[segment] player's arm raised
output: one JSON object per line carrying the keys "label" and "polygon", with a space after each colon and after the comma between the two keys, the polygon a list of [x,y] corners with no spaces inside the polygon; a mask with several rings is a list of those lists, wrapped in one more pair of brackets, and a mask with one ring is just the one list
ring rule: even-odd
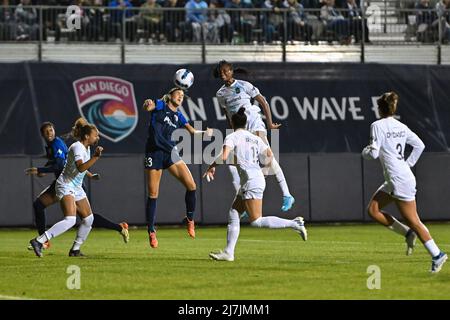
{"label": "player's arm raised", "polygon": [[209,128],[208,128],[205,130],[198,130],[193,127],[189,124],[187,123],[185,126],[186,130],[187,130],[192,134],[194,135],[206,133],[207,135],[207,136],[211,137],[213,133],[213,129]]}
{"label": "player's arm raised", "polygon": [[95,164],[100,157],[102,153],[104,147],[98,146],[97,147],[95,150],[94,154],[91,159],[83,163],[82,160],[77,160],[76,163],[77,168],[79,172],[83,172],[89,169],[91,166]]}
{"label": "player's arm raised", "polygon": [[215,168],[217,165],[225,163],[228,158],[232,148],[224,144],[222,152],[208,168],[202,177],[205,178],[209,181],[214,180]]}
{"label": "player's arm raised", "polygon": [[154,100],[150,99],[146,99],[144,102],[143,106],[143,110],[149,112],[153,111],[155,109],[156,105]]}
{"label": "player's arm raised", "polygon": [[272,121],[272,117],[271,113],[270,108],[265,98],[260,94],[255,97],[256,102],[257,100],[262,109],[266,118],[267,128],[268,130],[273,129],[278,129],[281,125],[282,124],[274,123]]}

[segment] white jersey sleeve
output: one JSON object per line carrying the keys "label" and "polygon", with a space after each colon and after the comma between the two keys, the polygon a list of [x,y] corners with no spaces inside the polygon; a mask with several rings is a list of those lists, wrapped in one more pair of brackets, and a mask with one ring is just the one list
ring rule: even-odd
{"label": "white jersey sleeve", "polygon": [[230,147],[233,151],[236,145],[236,140],[235,142],[236,135],[232,134],[231,134],[227,136],[226,137],[224,142],[224,146],[227,146]]}
{"label": "white jersey sleeve", "polygon": [[383,135],[381,131],[378,127],[376,123],[371,124],[369,145],[364,148],[362,152],[362,155],[364,159],[369,160],[377,159],[379,155],[380,149],[381,144],[382,146],[384,136]]}
{"label": "white jersey sleeve", "polygon": [[73,153],[75,162],[80,160],[84,160],[86,152],[86,150],[84,149],[82,144],[74,144],[71,146]]}
{"label": "white jersey sleeve", "polygon": [[408,128],[406,133],[407,135],[406,139],[406,143],[412,146],[414,148],[413,149],[406,161],[409,166],[409,167],[413,167],[415,165],[422,153],[425,148],[425,146],[421,139],[412,131]]}
{"label": "white jersey sleeve", "polygon": [[249,82],[245,81],[242,81],[245,93],[246,93],[252,98],[254,98],[260,94],[260,93],[259,89],[254,86],[254,85]]}

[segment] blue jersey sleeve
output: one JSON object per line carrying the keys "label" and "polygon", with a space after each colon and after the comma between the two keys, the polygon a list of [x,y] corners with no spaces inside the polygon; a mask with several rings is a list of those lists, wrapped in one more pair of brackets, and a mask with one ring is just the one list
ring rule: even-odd
{"label": "blue jersey sleeve", "polygon": [[54,142],[52,145],[54,159],[61,159],[65,160],[67,157],[68,149],[66,145],[63,140],[58,137],[56,137]]}
{"label": "blue jersey sleeve", "polygon": [[157,101],[156,99],[155,109],[156,111],[163,110],[165,105],[165,102],[159,99]]}
{"label": "blue jersey sleeve", "polygon": [[182,127],[187,126],[185,125],[189,123],[188,121],[183,115],[180,111],[177,111],[177,113],[179,121],[179,126]]}

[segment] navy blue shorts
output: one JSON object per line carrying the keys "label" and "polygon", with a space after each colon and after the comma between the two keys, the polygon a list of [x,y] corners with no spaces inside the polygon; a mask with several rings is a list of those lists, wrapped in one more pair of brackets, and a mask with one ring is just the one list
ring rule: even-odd
{"label": "navy blue shorts", "polygon": [[155,170],[166,169],[175,163],[181,160],[181,158],[176,150],[172,150],[172,154],[162,150],[154,150],[156,151],[146,152],[144,162],[145,169],[153,169]]}

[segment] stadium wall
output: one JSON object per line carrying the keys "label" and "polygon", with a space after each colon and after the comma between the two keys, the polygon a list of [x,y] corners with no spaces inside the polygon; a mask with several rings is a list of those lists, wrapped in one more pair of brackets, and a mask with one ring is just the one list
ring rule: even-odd
{"label": "stadium wall", "polygon": [[[318,154],[282,153],[279,158],[296,201],[293,209],[286,214],[280,211],[282,195],[274,177],[268,177],[264,201],[264,214],[293,218],[299,215],[304,216],[308,222],[364,222],[371,221],[364,210],[372,194],[383,182],[381,166],[378,161],[364,161],[359,154],[350,153]],[[101,174],[101,181],[90,181],[88,190],[93,210],[115,221],[125,220],[134,225],[145,225],[145,176],[142,168],[143,156],[139,155],[103,156],[92,171]],[[34,165],[43,165],[43,159],[26,156],[5,156],[0,158],[0,226],[33,226],[32,200],[48,185],[52,182],[52,177],[34,178],[23,175],[24,168]],[[450,155],[446,153],[425,153],[416,166],[418,209],[423,220],[450,220],[448,209],[443,205],[450,196]],[[215,181],[210,184],[201,179],[201,174],[206,169],[206,165],[188,165],[197,184],[197,204],[196,217],[198,222],[204,224],[226,224],[227,215],[233,196],[233,191],[230,174],[225,166],[219,167]],[[184,216],[184,187],[167,172],[163,174],[158,202],[158,224],[179,224]],[[57,204],[48,209],[48,223],[53,224],[61,219],[61,211]],[[388,210],[399,217],[395,207],[391,206]]]}
{"label": "stadium wall", "polygon": [[[364,209],[371,195],[382,182],[380,163],[362,161],[359,153],[368,141],[370,123],[377,119],[375,100],[383,91],[394,90],[400,94],[399,117],[425,141],[426,151],[415,168],[418,184],[418,204],[421,215],[427,220],[449,220],[448,211],[441,205],[450,196],[450,147],[450,91],[446,90],[450,79],[450,66],[417,66],[369,64],[354,64],[251,63],[238,65],[249,70],[249,75],[241,77],[257,86],[270,104],[274,121],[282,123],[279,138],[280,160],[292,192],[297,200],[294,209],[285,216],[303,215],[310,221],[369,221]],[[145,178],[142,165],[148,118],[140,107],[146,98],[158,98],[172,86],[172,76],[177,68],[186,67],[194,71],[195,81],[182,110],[189,119],[224,132],[226,125],[225,118],[213,95],[222,84],[211,76],[213,65],[96,65],[57,63],[0,63],[0,226],[28,226],[33,224],[32,199],[52,181],[51,177],[31,178],[24,175],[24,168],[45,164],[45,160],[37,156],[44,154],[44,145],[39,133],[40,122],[48,121],[54,122],[58,136],[68,132],[76,118],[83,115],[98,126],[102,135],[101,145],[105,148],[105,155],[92,170],[102,175],[102,180],[90,182],[89,193],[95,210],[117,221],[126,220],[133,224],[144,224]],[[197,218],[204,224],[226,224],[227,212],[233,196],[230,176],[225,167],[219,169],[217,180],[210,184],[200,180],[200,175],[205,169],[204,160],[190,166],[198,187]],[[162,182],[158,209],[158,223],[178,224],[184,214],[184,189],[166,172]],[[265,214],[281,215],[281,193],[274,177],[269,177],[265,197]],[[49,209],[49,224],[60,219],[60,210],[57,205]],[[202,155],[194,147],[194,152],[184,154],[198,160]],[[120,110],[116,115],[105,110]],[[112,120],[124,120],[121,126]]]}
{"label": "stadium wall", "polygon": [[[266,98],[271,107],[274,121],[282,123],[280,133],[280,153],[359,152],[367,142],[370,124],[377,119],[376,99],[384,92],[394,90],[399,93],[400,99],[398,112],[400,119],[422,138],[429,152],[446,152],[450,150],[450,90],[446,89],[450,80],[450,66],[386,65],[378,64],[324,63],[250,63],[238,65],[248,70],[249,76],[235,75],[253,83]],[[96,124],[102,135],[102,143],[107,153],[143,153],[147,134],[148,116],[140,107],[146,98],[159,98],[173,86],[172,76],[180,66],[171,65],[107,64],[100,65],[57,63],[2,63],[0,69],[0,154],[19,154],[38,155],[43,153],[43,143],[38,129],[41,122],[50,121],[54,123],[58,134],[68,133],[75,119],[83,115]],[[215,93],[222,86],[221,81],[212,77],[212,65],[185,65],[195,74],[195,83],[188,93],[190,97],[183,105],[182,112],[192,121],[202,121],[203,128],[207,126],[224,131],[227,126],[225,117],[215,97]]]}

